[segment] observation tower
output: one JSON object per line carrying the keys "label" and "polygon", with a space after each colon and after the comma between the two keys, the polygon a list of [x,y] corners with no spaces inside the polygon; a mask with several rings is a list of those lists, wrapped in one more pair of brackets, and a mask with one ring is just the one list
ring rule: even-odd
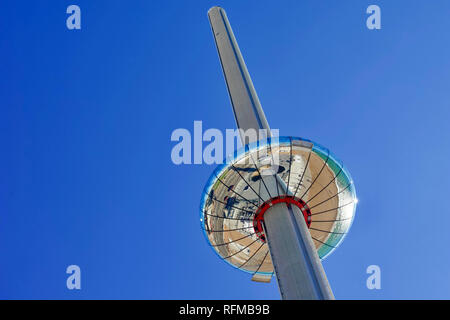
{"label": "observation tower", "polygon": [[207,11],[222,67],[234,114],[244,147],[236,151],[217,167],[207,182],[202,195],[200,207],[200,221],[206,239],[216,254],[232,266],[250,274],[253,281],[269,282],[275,273],[282,299],[335,299],[320,261],[339,247],[350,228],[354,217],[357,200],[352,178],[342,163],[329,150],[310,140],[297,137],[273,137],[225,12],[221,7],[214,7]]}

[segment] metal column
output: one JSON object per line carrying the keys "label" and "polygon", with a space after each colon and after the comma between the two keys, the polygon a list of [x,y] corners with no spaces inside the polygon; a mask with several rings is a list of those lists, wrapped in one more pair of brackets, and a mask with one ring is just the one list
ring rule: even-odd
{"label": "metal column", "polygon": [[[269,209],[265,214],[265,223],[264,228],[282,299],[334,299],[333,295],[308,229],[299,208],[280,203]],[[224,10],[219,7],[213,7],[208,12],[209,18],[231,101],[236,122],[239,129],[247,130],[252,129],[256,130],[265,129],[270,136],[270,129],[249,74]],[[272,177],[264,177],[269,189],[276,188],[277,180]],[[241,138],[244,145],[253,141],[245,140],[241,133]],[[287,195],[291,192],[282,186]],[[255,140],[266,138],[258,135]]]}
{"label": "metal column", "polygon": [[[225,12],[222,8],[214,7],[208,11],[208,15],[222,67],[234,114],[238,129],[246,131],[250,129],[256,130],[265,129],[267,132],[267,136],[270,136],[270,129],[260,103],[244,61]],[[254,140],[246,141],[250,143],[266,137],[259,137],[259,134]],[[242,140],[243,145],[247,144]]]}
{"label": "metal column", "polygon": [[324,271],[302,213],[298,207],[279,203],[270,208],[265,214],[264,228],[281,295],[283,299],[303,299],[326,300],[335,299],[328,282]]}

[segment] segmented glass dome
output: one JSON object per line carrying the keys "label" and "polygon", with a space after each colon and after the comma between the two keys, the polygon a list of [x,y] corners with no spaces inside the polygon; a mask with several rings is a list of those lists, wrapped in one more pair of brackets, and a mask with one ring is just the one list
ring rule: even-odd
{"label": "segmented glass dome", "polygon": [[[350,175],[341,162],[325,148],[309,140],[293,137],[278,137],[250,144],[237,151],[213,172],[203,191],[200,207],[200,217],[201,225],[208,243],[219,256],[233,266],[256,276],[269,277],[274,274],[273,267],[267,244],[257,233],[255,215],[269,199],[289,197],[302,205],[312,238],[320,258],[324,259],[340,245],[351,226],[355,212],[357,200],[354,186]],[[287,189],[268,190],[265,184],[266,179],[281,179]]]}

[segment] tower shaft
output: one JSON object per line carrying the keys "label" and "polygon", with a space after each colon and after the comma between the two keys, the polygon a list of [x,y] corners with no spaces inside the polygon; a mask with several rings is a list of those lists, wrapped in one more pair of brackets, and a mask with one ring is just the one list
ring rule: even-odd
{"label": "tower shaft", "polygon": [[329,300],[334,298],[326,276],[301,211],[296,206],[279,203],[270,208],[265,214],[264,229],[276,275],[280,293],[283,299],[292,299]]}
{"label": "tower shaft", "polygon": [[[214,7],[208,11],[208,15],[222,67],[236,122],[238,128],[244,131],[251,130],[257,130],[257,136],[252,139],[246,141],[242,141],[243,144],[254,142],[270,135],[270,129],[244,61],[225,12],[222,8]],[[259,132],[260,129],[266,129],[266,136],[260,136]],[[244,139],[241,133],[241,139]]]}
{"label": "tower shaft", "polygon": [[[272,207],[265,214],[264,227],[267,240],[282,299],[299,300],[334,299],[332,292],[311,237],[307,226],[300,209],[281,203]],[[258,131],[264,128],[270,137],[270,129],[261,106],[249,74],[224,10],[218,7],[214,7],[207,11],[222,67],[238,129],[247,130],[252,129]],[[270,194],[275,195],[281,188],[287,194],[291,193],[286,186],[280,186],[275,176],[263,177],[267,183]],[[248,141],[241,135],[243,145],[254,141]],[[255,141],[266,137],[257,135]]]}

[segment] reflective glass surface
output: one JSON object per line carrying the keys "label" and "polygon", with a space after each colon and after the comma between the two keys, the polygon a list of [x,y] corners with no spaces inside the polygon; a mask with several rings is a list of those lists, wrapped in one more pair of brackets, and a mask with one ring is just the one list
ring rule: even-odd
{"label": "reflective glass surface", "polygon": [[[292,137],[281,137],[263,142],[257,142],[238,150],[213,172],[203,191],[200,207],[200,221],[205,236],[212,249],[223,259],[233,266],[249,273],[265,276],[273,275],[273,267],[267,244],[259,239],[255,233],[253,221],[256,211],[266,201],[277,196],[288,194],[302,200],[309,207],[311,214],[311,224],[309,229],[320,258],[323,259],[336,249],[343,240],[353,221],[357,200],[354,186],[350,175],[341,162],[325,148],[309,140]],[[267,188],[267,179],[281,179],[287,190],[282,188],[273,189]]]}

